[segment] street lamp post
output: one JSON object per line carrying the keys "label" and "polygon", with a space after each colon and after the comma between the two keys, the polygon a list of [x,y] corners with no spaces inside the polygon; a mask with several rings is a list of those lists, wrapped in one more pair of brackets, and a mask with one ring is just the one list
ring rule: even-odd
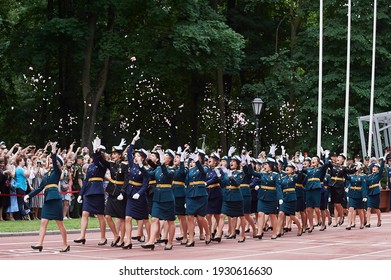
{"label": "street lamp post", "polygon": [[255,98],[252,102],[253,111],[256,117],[256,148],[255,157],[258,157],[259,151],[259,123],[260,115],[264,103],[261,98]]}

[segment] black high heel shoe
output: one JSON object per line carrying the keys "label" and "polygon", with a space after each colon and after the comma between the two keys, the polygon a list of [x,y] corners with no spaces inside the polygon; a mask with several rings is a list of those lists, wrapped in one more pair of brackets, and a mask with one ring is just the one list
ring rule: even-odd
{"label": "black high heel shoe", "polygon": [[263,233],[259,234],[261,235],[256,234],[258,235],[255,235],[254,239],[255,238],[262,239],[263,235]]}
{"label": "black high heel shoe", "polygon": [[86,241],[86,240],[84,237],[83,239],[78,239],[73,241],[76,243],[82,243],[84,245]]}
{"label": "black high heel shoe", "polygon": [[106,238],[103,242],[99,242],[98,245],[101,246],[106,245],[107,244],[107,240]]}
{"label": "black high heel shoe", "polygon": [[320,230],[320,231],[324,231],[326,229],[326,225],[325,225],[321,227]]}
{"label": "black high heel shoe", "polygon": [[167,244],[168,243],[168,239],[161,239],[157,242],[159,243],[163,243]]}
{"label": "black high heel shoe", "polygon": [[241,241],[239,238],[238,243],[242,243],[245,242],[246,238],[245,236]]}
{"label": "black high heel shoe", "polygon": [[137,240],[141,237],[139,236],[134,236],[130,238],[133,240]]}
{"label": "black high heel shoe", "polygon": [[149,249],[154,250],[155,248],[155,244],[144,244],[140,246],[145,249]]}
{"label": "black high heel shoe", "polygon": [[190,243],[188,243],[184,246],[186,247],[194,247],[195,242],[194,241]]}
{"label": "black high heel shoe", "polygon": [[235,235],[231,235],[226,238],[228,239],[236,239],[236,233]]}
{"label": "black high heel shoe", "polygon": [[122,249],[132,249],[132,243],[130,243],[130,244],[122,246]]}
{"label": "black high heel shoe", "polygon": [[145,236],[139,236],[137,239],[137,241],[143,243],[141,242],[145,242]]}
{"label": "black high heel shoe", "polygon": [[377,223],[377,227],[381,227],[381,220]]}
{"label": "black high heel shoe", "polygon": [[40,253],[43,249],[43,246],[33,246],[32,244],[31,248],[35,250],[39,250]]}
{"label": "black high heel shoe", "polygon": [[181,240],[180,245],[187,245],[187,240],[183,241],[182,242]]}
{"label": "black high heel shoe", "polygon": [[214,237],[212,240],[217,242],[220,243],[222,238],[220,237]]}
{"label": "black high heel shoe", "polygon": [[178,241],[182,241],[184,237],[183,236],[181,237],[176,237],[177,242]]}
{"label": "black high heel shoe", "polygon": [[69,245],[64,249],[62,249],[58,252],[66,252],[70,251],[70,246]]}
{"label": "black high heel shoe", "polygon": [[314,227],[313,227],[309,229],[308,232],[308,233],[312,233],[312,232],[314,229]]}
{"label": "black high heel shoe", "polygon": [[111,242],[111,247],[116,247],[116,246],[120,240],[120,236],[118,236],[116,240]]}
{"label": "black high heel shoe", "polygon": [[124,241],[120,244],[117,244],[113,247],[123,247],[124,245]]}
{"label": "black high heel shoe", "polygon": [[172,244],[170,247],[166,246],[165,245],[164,250],[172,250],[173,246]]}
{"label": "black high heel shoe", "polygon": [[205,244],[207,245],[211,243],[212,239],[213,238],[209,237],[209,240],[205,240]]}
{"label": "black high heel shoe", "polygon": [[351,226],[349,226],[344,229],[348,230],[351,230]]}

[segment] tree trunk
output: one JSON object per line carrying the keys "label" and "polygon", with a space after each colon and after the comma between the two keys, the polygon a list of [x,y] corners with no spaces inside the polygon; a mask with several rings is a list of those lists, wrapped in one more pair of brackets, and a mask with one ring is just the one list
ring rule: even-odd
{"label": "tree trunk", "polygon": [[[82,76],[82,88],[84,105],[84,109],[82,131],[82,137],[81,146],[91,147],[91,143],[93,139],[94,135],[97,109],[101,98],[105,89],[107,81],[109,64],[109,56],[106,56],[101,70],[96,81],[96,85],[94,88],[91,84],[92,82],[91,75],[92,55],[94,47],[94,39],[96,30],[97,14],[93,13],[88,17],[88,24],[89,36],[87,39],[85,53],[85,58]],[[109,21],[108,26],[113,24]]]}

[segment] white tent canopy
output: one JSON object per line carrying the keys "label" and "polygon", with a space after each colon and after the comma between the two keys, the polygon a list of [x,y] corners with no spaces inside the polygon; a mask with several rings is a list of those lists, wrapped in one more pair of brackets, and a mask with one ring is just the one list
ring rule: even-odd
{"label": "white tent canopy", "polygon": [[[378,158],[383,156],[384,149],[387,147],[391,147],[391,111],[386,112],[375,114],[371,117],[373,118],[373,123],[372,125],[373,129],[372,133],[367,134],[373,136],[373,143],[375,155]],[[369,156],[370,157],[371,155],[367,153],[369,147],[367,148],[363,124],[365,122],[370,122],[370,115],[358,117],[358,121],[359,127],[362,150],[363,157]]]}

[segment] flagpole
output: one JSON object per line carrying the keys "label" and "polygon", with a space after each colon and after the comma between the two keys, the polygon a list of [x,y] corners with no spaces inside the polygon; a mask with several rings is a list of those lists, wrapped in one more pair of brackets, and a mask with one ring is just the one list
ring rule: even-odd
{"label": "flagpole", "polygon": [[348,3],[348,23],[347,44],[347,55],[346,76],[346,84],[345,105],[345,115],[344,134],[343,153],[347,156],[348,135],[348,131],[349,109],[349,105],[350,83],[350,60],[351,38],[351,0],[349,0]]}
{"label": "flagpole", "polygon": [[322,74],[323,68],[322,70],[323,50],[323,0],[320,0],[320,7],[319,28],[319,71],[318,92],[318,117],[317,138],[317,155],[320,156],[321,145],[322,129],[322,78]]}
{"label": "flagpole", "polygon": [[369,126],[368,147],[368,154],[367,152],[368,157],[371,157],[372,142],[373,134],[373,125],[374,95],[375,70],[376,40],[376,31],[377,9],[377,0],[374,0],[374,5],[373,30],[373,36],[372,57],[372,64],[371,83],[371,87],[370,108],[370,115]]}

